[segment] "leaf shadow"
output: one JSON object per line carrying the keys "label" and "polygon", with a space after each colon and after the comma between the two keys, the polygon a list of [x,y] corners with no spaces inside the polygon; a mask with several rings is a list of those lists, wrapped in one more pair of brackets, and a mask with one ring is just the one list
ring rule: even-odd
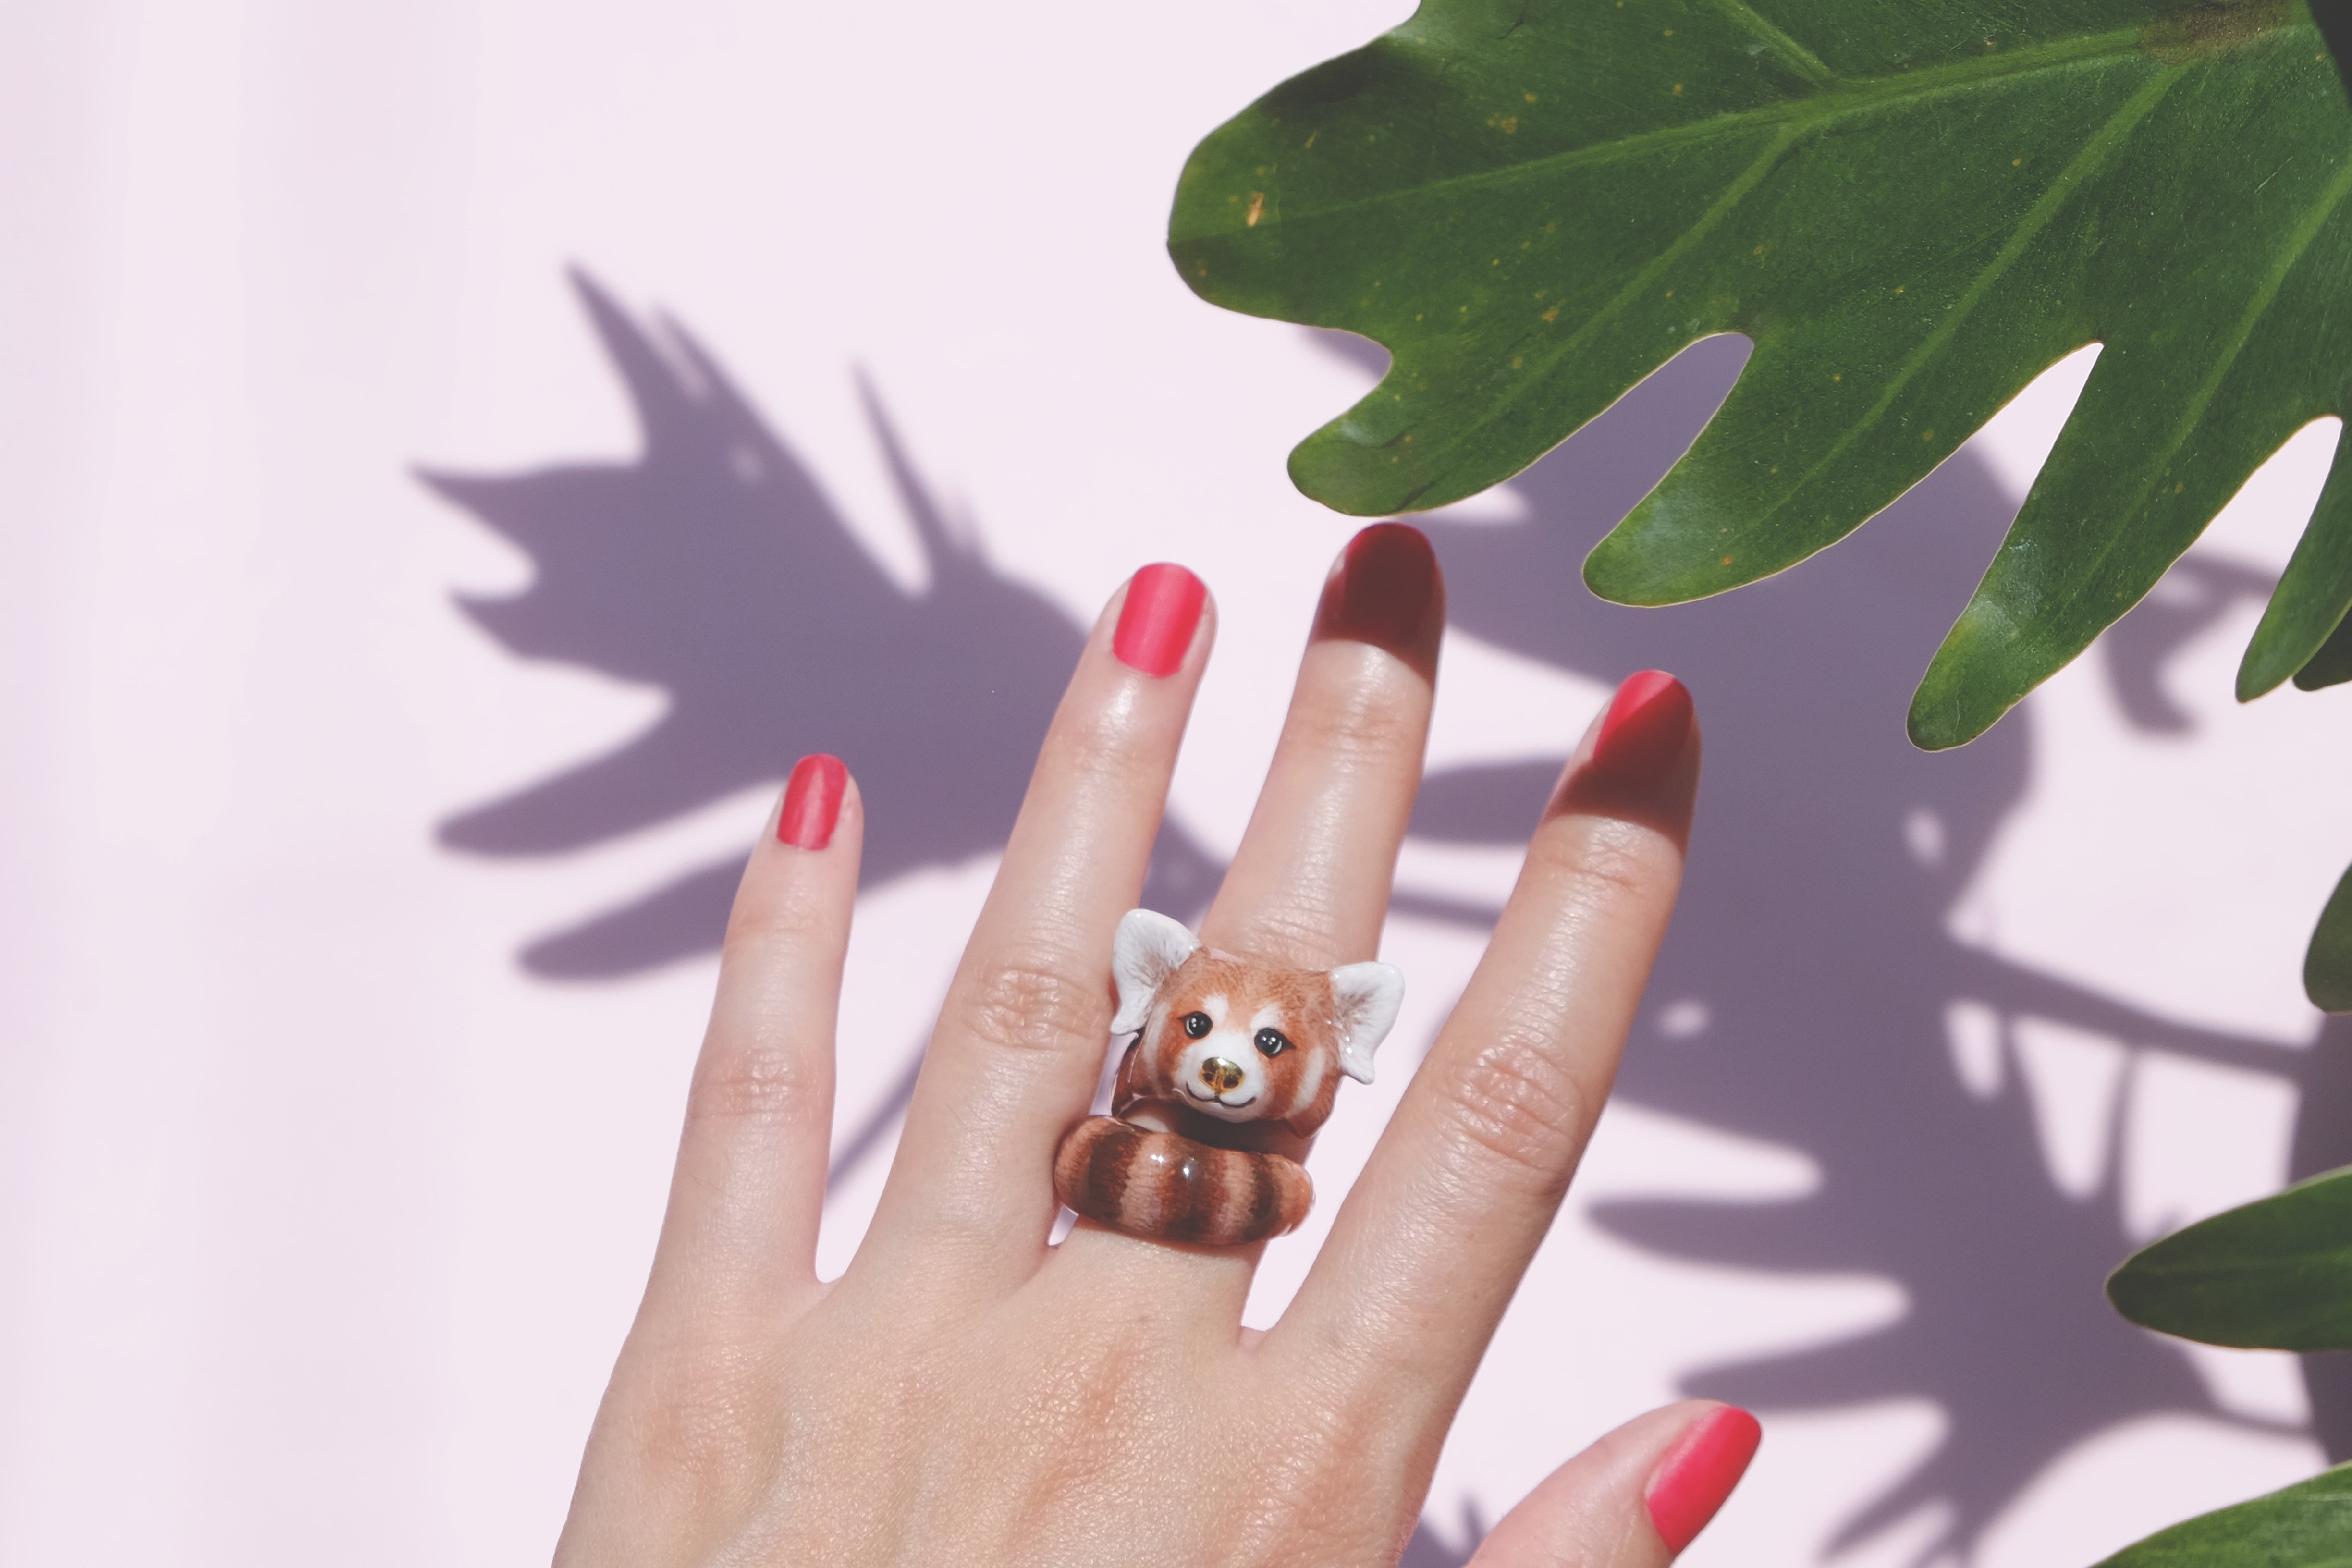
{"label": "leaf shadow", "polygon": [[[803,461],[691,332],[669,317],[637,320],[590,275],[575,268],[570,281],[639,426],[635,456],[487,477],[419,468],[421,483],[529,554],[534,574],[525,588],[506,597],[458,597],[463,613],[516,658],[562,662],[659,688],[667,702],[657,720],[614,749],[443,820],[436,836],[450,849],[494,858],[555,858],[621,839],[752,786],[778,787],[800,755],[825,751],[853,758],[869,818],[860,879],[867,887],[1002,849],[1084,630],[1050,599],[992,569],[970,522],[952,517],[917,468],[877,393],[861,384],[869,422],[929,572],[920,592],[902,590],[866,552]],[[530,940],[518,956],[526,972],[558,982],[618,979],[718,948],[743,859],[740,855],[684,869],[622,903]],[[1155,843],[1144,901],[1189,919],[1206,908],[1223,865],[1171,817]],[[910,1099],[922,1045],[915,1041],[887,1091],[838,1138],[832,1163],[836,1179],[881,1150]]]}
{"label": "leaf shadow", "polygon": [[[855,758],[870,819],[862,878],[868,886],[1000,848],[1009,831],[1048,720],[1086,633],[1055,604],[990,566],[973,528],[951,516],[912,463],[877,393],[863,388],[867,415],[929,574],[921,592],[903,591],[864,550],[806,467],[689,331],[669,318],[635,321],[593,278],[575,270],[572,286],[628,398],[642,435],[636,457],[490,477],[419,470],[424,484],[530,554],[534,578],[514,595],[459,598],[464,613],[515,656],[573,664],[661,689],[667,708],[651,725],[614,750],[443,821],[438,838],[450,848],[496,858],[559,856],[621,838],[755,785],[778,785],[800,754],[824,750]],[[553,979],[620,977],[716,947],[742,860],[693,868],[624,904],[531,941],[520,956],[526,970]],[[1173,910],[1204,900],[1222,867],[1173,826],[1155,855],[1153,892]]]}
{"label": "leaf shadow", "polygon": [[[2114,1424],[2164,1410],[2226,1417],[2179,1350],[2123,1322],[2105,1303],[2103,1278],[2137,1244],[2122,1221],[2118,1089],[2095,1189],[2062,1192],[2047,1170],[2015,1038],[2020,1020],[2047,1019],[2124,1043],[2304,1079],[2342,1056],[2191,1027],[2003,959],[1953,937],[1949,915],[2027,787],[2035,740],[2030,702],[1970,747],[1933,755],[1913,749],[1902,730],[1911,686],[1997,547],[2015,510],[1975,456],[1964,449],[1844,543],[1779,576],[1699,605],[1639,610],[1601,602],[1580,589],[1580,558],[1685,450],[1739,373],[1747,345],[1727,336],[1695,344],[1512,483],[1527,515],[1516,523],[1425,521],[1446,573],[1454,626],[1499,647],[1610,683],[1643,666],[1673,668],[1696,694],[1708,750],[1689,876],[1617,1089],[1624,1099],[1808,1153],[1822,1172],[1818,1190],[1791,1203],[1620,1202],[1599,1206],[1597,1219],[1618,1237],[1674,1258],[1767,1271],[1880,1276],[1899,1284],[1909,1305],[1898,1322],[1828,1346],[1693,1372],[1684,1389],[1773,1414],[1924,1396],[1946,1413],[1946,1434],[1925,1459],[1844,1521],[1824,1549],[1832,1556],[1931,1509],[1948,1521],[1919,1546],[1917,1561],[1972,1548],[1988,1523],[2065,1448]],[[2099,656],[2125,719],[2147,731],[2180,732],[2193,722],[2162,684],[2168,664],[2190,639],[2272,585],[2266,576],[2194,556],[2108,634]],[[1552,763],[1438,773],[1424,790],[1414,831],[1460,842],[1514,843],[1544,796]],[[1956,1005],[1990,1010],[2000,1022],[1998,1081],[1971,1089],[1956,1068],[1947,1016]],[[2305,1094],[2305,1119],[2345,1130],[2344,1098]],[[1386,358],[1375,344],[1318,334],[1376,374]]]}

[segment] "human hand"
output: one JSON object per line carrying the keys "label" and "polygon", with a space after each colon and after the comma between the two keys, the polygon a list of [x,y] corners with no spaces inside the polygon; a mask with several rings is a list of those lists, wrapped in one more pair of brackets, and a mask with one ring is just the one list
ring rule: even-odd
{"label": "human hand", "polygon": [[[1097,622],[1050,731],[994,885],[942,1008],[871,1229],[842,1278],[821,1284],[813,1267],[827,1164],[836,1003],[864,826],[857,788],[832,758],[805,759],[747,868],[728,929],[712,1018],[692,1084],[675,1181],[646,1297],[594,1424],[558,1564],[1391,1564],[1411,1533],[1445,1432],[1496,1325],[1557,1210],[1603,1104],[1677,887],[1701,750],[1686,692],[1661,676],[1631,679],[1581,742],[1536,829],[1519,881],[1461,1001],[1413,1079],[1288,1310],[1262,1334],[1239,1324],[1259,1248],[1185,1247],[1080,1224],[1054,1247],[1055,1144],[1087,1110],[1106,1058],[1112,931],[1140,890],[1184,724],[1214,635],[1214,611],[1191,573],[1154,566],[1134,577]],[[1216,947],[1304,969],[1372,957],[1421,770],[1444,615],[1444,589],[1423,536],[1386,523],[1357,535],[1327,584],[1278,749],[1244,839],[1200,934]],[[1562,1467],[1501,1521],[1473,1560],[1479,1568],[1661,1568],[1720,1506],[1753,1452],[1758,1428],[1745,1412],[1694,1400],[1637,1417]]]}

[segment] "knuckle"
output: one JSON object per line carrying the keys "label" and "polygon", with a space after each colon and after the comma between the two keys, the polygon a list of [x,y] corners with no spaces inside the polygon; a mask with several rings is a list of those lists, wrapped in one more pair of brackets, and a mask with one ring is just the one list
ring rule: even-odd
{"label": "knuckle", "polygon": [[1244,950],[1271,962],[1281,962],[1301,969],[1324,968],[1341,961],[1335,936],[1341,921],[1332,905],[1329,886],[1304,878],[1274,894],[1274,901],[1255,910],[1246,920]]}
{"label": "knuckle", "polygon": [[1592,900],[1648,896],[1664,885],[1670,885],[1675,864],[1669,847],[1654,831],[1630,822],[1589,819],[1578,825],[1581,832],[1540,832],[1530,847],[1530,858],[1572,889]]}
{"label": "knuckle", "polygon": [[793,1052],[782,1048],[753,1047],[731,1049],[709,1057],[698,1065],[689,1090],[687,1115],[688,1124],[788,1121],[798,1119],[817,1099],[802,1064]]}
{"label": "knuckle", "polygon": [[1120,709],[1091,709],[1082,711],[1065,710],[1055,717],[1041,752],[1039,773],[1052,771],[1077,778],[1116,784],[1139,777],[1149,766],[1139,747],[1132,717]]}
{"label": "knuckle", "polygon": [[692,1354],[675,1351],[636,1370],[623,1425],[640,1464],[689,1493],[724,1492],[740,1480],[756,1449],[755,1435],[762,1383],[769,1374],[768,1359],[746,1348],[698,1346]]}
{"label": "knuckle", "polygon": [[1062,1054],[1078,1051],[1099,1052],[1108,1035],[1108,1005],[1103,983],[1093,977],[1082,979],[1051,963],[1010,960],[991,965],[976,978],[961,1010],[964,1027],[982,1047],[1009,1052]]}
{"label": "knuckle", "polygon": [[1391,692],[1367,684],[1351,689],[1342,700],[1302,705],[1292,719],[1293,730],[1287,738],[1342,766],[1389,762],[1402,755],[1419,756],[1423,724],[1415,710],[1394,700]]}
{"label": "knuckle", "polygon": [[1585,1097],[1565,1069],[1534,1040],[1506,1037],[1480,1046],[1447,1081],[1444,1102],[1449,1131],[1459,1152],[1482,1165],[1481,1176],[1509,1181],[1536,1195],[1555,1201],[1565,1193],[1589,1123]]}
{"label": "knuckle", "polygon": [[731,909],[721,945],[721,964],[748,963],[761,953],[814,942],[825,934],[831,922],[840,919],[837,913],[819,908],[815,900],[803,897],[786,896],[750,901],[740,900]]}

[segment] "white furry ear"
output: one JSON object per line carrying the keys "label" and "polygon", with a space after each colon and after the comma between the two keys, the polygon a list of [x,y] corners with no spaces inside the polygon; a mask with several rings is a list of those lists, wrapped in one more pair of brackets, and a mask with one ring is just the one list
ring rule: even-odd
{"label": "white furry ear", "polygon": [[1392,965],[1376,961],[1344,965],[1330,972],[1329,978],[1333,989],[1340,1068],[1348,1075],[1367,1085],[1374,1079],[1373,1054],[1393,1026],[1402,1002],[1404,980],[1402,971]]}
{"label": "white furry ear", "polygon": [[1155,994],[1170,975],[1199,948],[1200,942],[1182,923],[1151,910],[1137,909],[1123,916],[1115,933],[1112,965],[1119,1002],[1110,1030],[1116,1036],[1143,1029]]}

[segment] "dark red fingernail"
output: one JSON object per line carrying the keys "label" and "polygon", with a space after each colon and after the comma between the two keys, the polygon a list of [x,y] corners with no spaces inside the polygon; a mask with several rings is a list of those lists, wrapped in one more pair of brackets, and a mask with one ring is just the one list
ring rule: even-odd
{"label": "dark red fingernail", "polygon": [[1192,645],[1205,600],[1205,584],[1188,569],[1171,563],[1154,563],[1139,570],[1130,580],[1114,636],[1113,651],[1122,663],[1157,679],[1175,674]]}
{"label": "dark red fingernail", "polygon": [[1694,706],[1688,690],[1675,676],[1661,670],[1644,670],[1629,677],[1613,695],[1595,746],[1591,765],[1602,776],[1617,784],[1638,787],[1657,784],[1681,757],[1689,737]]}
{"label": "dark red fingernail", "polygon": [[779,818],[777,836],[780,842],[806,850],[822,850],[828,846],[835,827],[848,777],[845,764],[835,756],[819,753],[802,757],[790,776]]}
{"label": "dark red fingernail", "polygon": [[1381,522],[1362,529],[1349,542],[1318,606],[1317,635],[1360,640],[1400,651],[1419,643],[1430,629],[1427,623],[1437,598],[1439,578],[1436,559],[1426,537],[1415,528],[1399,522]]}
{"label": "dark red fingernail", "polygon": [[1725,1405],[1695,1426],[1659,1463],[1644,1496],[1653,1524],[1671,1552],[1679,1553],[1710,1521],[1742,1478],[1761,1440],[1760,1422],[1745,1409]]}

